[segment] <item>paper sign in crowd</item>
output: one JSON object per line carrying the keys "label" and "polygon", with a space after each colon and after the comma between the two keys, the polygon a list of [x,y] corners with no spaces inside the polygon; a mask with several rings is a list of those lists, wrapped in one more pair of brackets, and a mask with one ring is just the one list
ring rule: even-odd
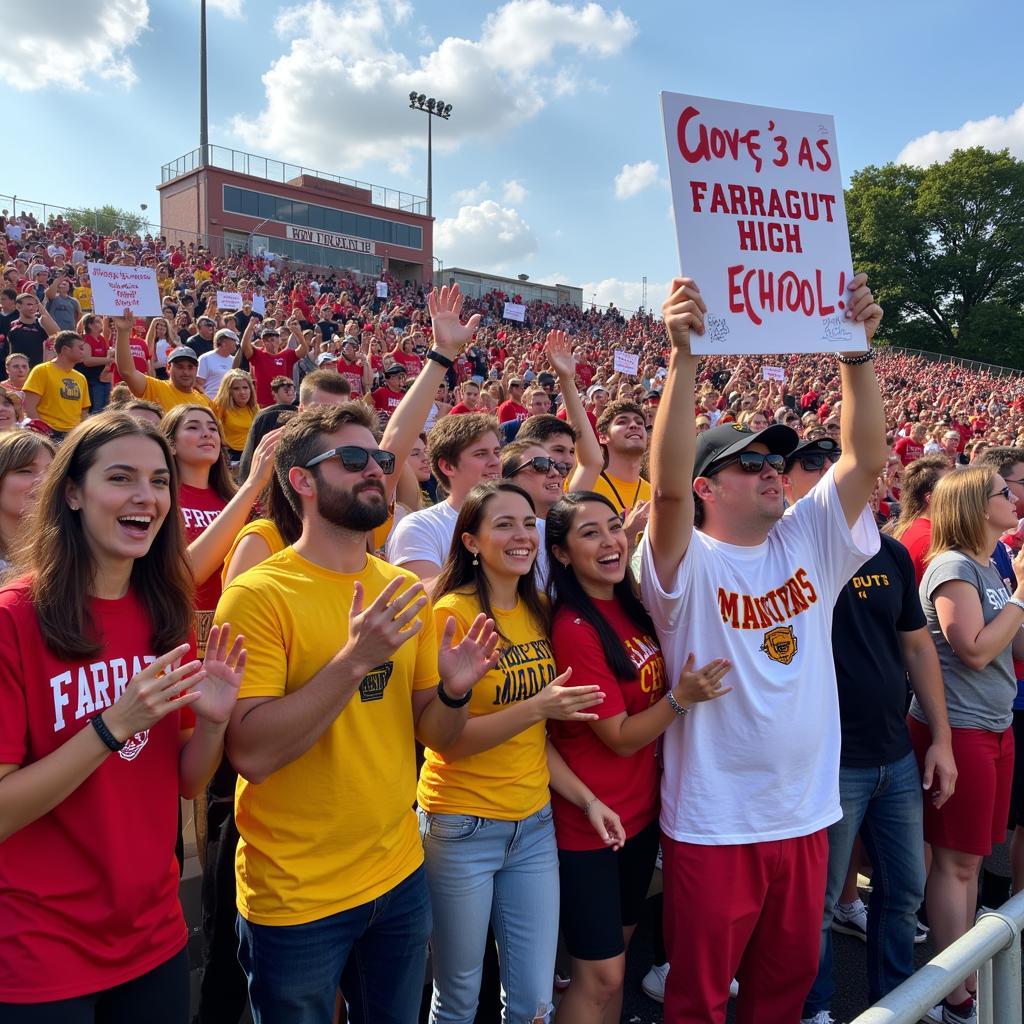
{"label": "paper sign in crowd", "polygon": [[150,268],[92,263],[87,263],[91,286],[94,310],[97,314],[121,316],[127,308],[137,317],[161,316],[161,305],[155,270]]}
{"label": "paper sign in crowd", "polygon": [[852,262],[833,117],[664,92],[661,96],[681,270],[698,284],[707,307],[704,336],[690,335],[694,353],[749,354],[864,350],[867,346],[865,328],[845,318]]}
{"label": "paper sign in crowd", "polygon": [[634,353],[630,353],[620,350],[614,350],[614,370],[618,373],[624,373],[630,375],[637,375],[639,368],[639,355]]}
{"label": "paper sign in crowd", "polygon": [[503,318],[520,322],[524,322],[526,309],[524,304],[505,302],[503,310]]}
{"label": "paper sign in crowd", "polygon": [[763,366],[762,371],[763,379],[784,383],[786,379],[785,371],[783,367],[769,366]]}

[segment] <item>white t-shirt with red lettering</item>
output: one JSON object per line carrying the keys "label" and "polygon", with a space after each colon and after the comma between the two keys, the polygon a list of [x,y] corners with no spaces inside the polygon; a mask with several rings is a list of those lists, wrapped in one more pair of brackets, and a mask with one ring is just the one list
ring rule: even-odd
{"label": "white t-shirt with red lettering", "polygon": [[733,692],[695,706],[664,733],[661,827],[675,841],[706,845],[748,844],[810,835],[840,819],[838,780],[841,733],[831,637],[833,607],[841,589],[858,567],[879,550],[880,541],[872,514],[867,506],[852,532],[847,526],[831,470],[809,494],[788,509],[763,544],[747,547],[719,542],[696,529],[670,589],[661,587],[646,534],[641,544],[641,594],[656,626],[666,664],[669,685],[674,685],[691,651],[698,667],[716,658],[728,658],[733,666],[722,682]]}
{"label": "white t-shirt with red lettering", "polygon": [[[180,729],[195,723],[188,709],[182,716],[171,713],[147,731],[135,734],[121,752],[111,755],[55,808],[13,834],[0,845],[0,1002],[31,1003],[67,999],[115,986],[137,978],[168,960],[183,948],[188,937],[178,897],[177,829]],[[132,678],[161,653],[151,649],[151,625],[143,607],[132,592],[120,600],[92,600],[91,609],[101,648],[97,655],[72,661],[56,655],[43,644],[27,583],[22,581],[0,589],[0,763],[27,766],[51,754],[89,724],[91,716],[111,706]]]}

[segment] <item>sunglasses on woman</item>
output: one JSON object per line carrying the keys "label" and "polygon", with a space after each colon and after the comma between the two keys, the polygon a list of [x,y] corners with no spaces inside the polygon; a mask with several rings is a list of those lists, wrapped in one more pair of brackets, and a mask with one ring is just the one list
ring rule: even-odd
{"label": "sunglasses on woman", "polygon": [[764,453],[749,451],[744,451],[711,468],[705,475],[709,476],[717,473],[731,465],[738,464],[745,473],[760,473],[766,464],[780,474],[785,470],[785,457],[776,453]]}
{"label": "sunglasses on woman", "polygon": [[990,498],[1000,496],[1007,500],[1011,500],[1011,494],[1009,486],[1004,486],[1003,488],[989,495]]}
{"label": "sunglasses on woman", "polygon": [[304,468],[311,468],[318,464],[335,457],[339,458],[344,469],[350,472],[359,472],[365,469],[371,458],[378,464],[384,475],[392,475],[395,469],[396,458],[393,453],[379,449],[368,449],[360,446],[344,445],[322,453],[306,463]]}
{"label": "sunglasses on woman", "polygon": [[560,476],[565,477],[569,469],[568,463],[558,462],[552,458],[538,456],[529,459],[509,472],[505,478],[513,477],[522,470],[530,467],[538,473],[546,475],[553,468],[557,470]]}

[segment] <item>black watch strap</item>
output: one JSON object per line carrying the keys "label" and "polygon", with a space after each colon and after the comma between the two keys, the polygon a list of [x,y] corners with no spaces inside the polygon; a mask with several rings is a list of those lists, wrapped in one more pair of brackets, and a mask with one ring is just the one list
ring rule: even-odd
{"label": "black watch strap", "polygon": [[463,697],[456,699],[447,694],[444,688],[443,680],[439,681],[437,690],[439,698],[445,706],[455,709],[461,708],[468,704],[472,695],[472,690],[468,691]]}
{"label": "black watch strap", "polygon": [[126,741],[118,741],[111,732],[102,718],[102,713],[97,713],[90,720],[93,727],[103,742],[112,752],[118,752],[124,748]]}
{"label": "black watch strap", "polygon": [[426,354],[426,358],[431,360],[437,363],[446,369],[451,369],[455,362],[431,347]]}

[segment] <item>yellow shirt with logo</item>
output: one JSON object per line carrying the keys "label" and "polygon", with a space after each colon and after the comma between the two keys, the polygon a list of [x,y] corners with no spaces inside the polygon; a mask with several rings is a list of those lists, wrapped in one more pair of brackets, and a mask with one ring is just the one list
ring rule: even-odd
{"label": "yellow shirt with logo", "polygon": [[80,308],[83,314],[92,311],[92,288],[79,286],[74,288],[72,295],[79,302]]}
{"label": "yellow shirt with logo", "polygon": [[221,424],[227,446],[236,451],[240,451],[244,449],[255,414],[248,406],[230,406],[223,414],[215,407],[215,411]]}
{"label": "yellow shirt with logo", "polygon": [[[308,751],[257,785],[239,777],[236,790],[236,821],[241,838],[236,853],[237,905],[245,920],[263,925],[295,925],[311,922],[372,901],[399,884],[421,865],[423,858],[414,805],[416,773],[412,694],[437,686],[437,642],[428,607],[421,612],[423,628],[366,677],[343,710]],[[214,619],[245,635],[248,658],[239,698],[282,698],[297,691],[318,673],[345,645],[355,582],[361,582],[368,607],[395,576],[417,582],[412,574],[369,556],[365,568],[356,574],[335,573],[306,560],[290,546],[240,576],[225,588]]]}
{"label": "yellow shirt with logo", "polygon": [[162,380],[146,375],[147,384],[144,393],[140,397],[145,400],[157,403],[167,412],[179,405],[191,404],[204,406],[213,410],[212,401],[200,390],[195,390],[187,393],[180,390],[169,381]]}
{"label": "yellow shirt with logo", "polygon": [[648,481],[641,477],[638,481],[624,481],[604,471],[598,478],[593,488],[594,491],[607,497],[613,504],[619,512],[628,511],[639,501],[650,501],[652,494],[651,487]]}
{"label": "yellow shirt with logo", "polygon": [[[541,809],[550,799],[546,747],[546,723],[542,721],[491,749],[449,762],[439,753],[427,748],[417,791],[418,804],[429,813],[456,813],[503,820],[521,820]],[[551,645],[543,629],[531,619],[520,601],[512,611],[495,610],[496,626],[509,642],[499,641],[502,652],[499,664],[474,686],[468,709],[470,719],[483,715],[499,713],[541,691],[556,675]],[[455,643],[459,642],[481,610],[475,596],[450,593],[437,600],[433,613],[439,639],[449,618],[456,619]]]}
{"label": "yellow shirt with logo", "polygon": [[86,377],[74,369],[63,369],[52,360],[37,365],[30,372],[23,390],[40,396],[36,416],[57,432],[66,433],[81,422],[83,413],[92,407]]}

